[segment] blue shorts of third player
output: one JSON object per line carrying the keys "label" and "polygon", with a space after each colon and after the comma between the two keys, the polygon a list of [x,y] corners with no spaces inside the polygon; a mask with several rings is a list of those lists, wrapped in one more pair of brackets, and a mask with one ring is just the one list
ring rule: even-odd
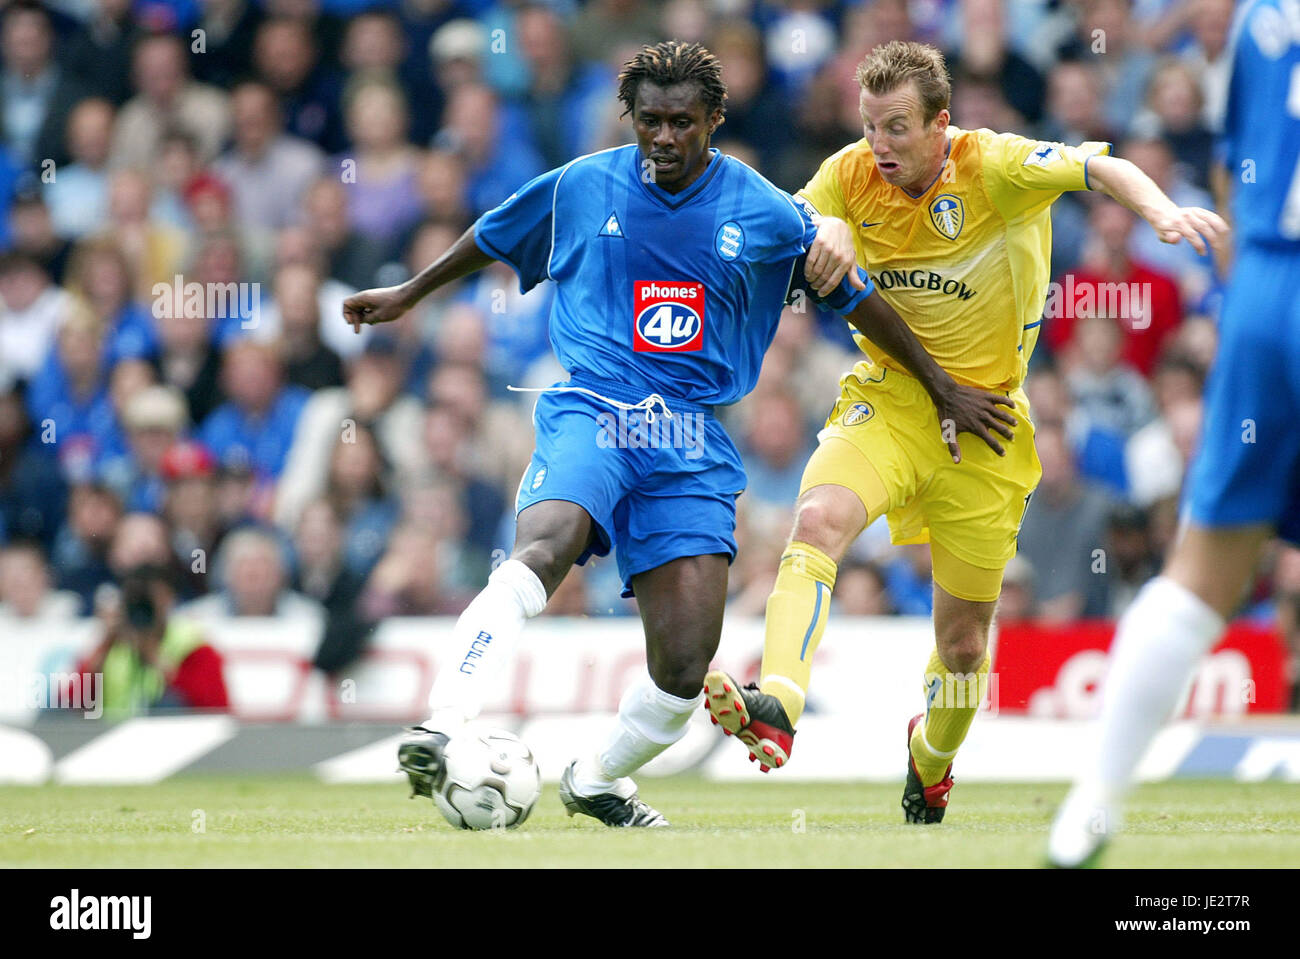
{"label": "blue shorts of third player", "polygon": [[1295,290],[1300,271],[1300,251],[1245,247],[1240,252],[1225,300],[1216,356],[1206,391],[1206,410],[1200,443],[1188,477],[1186,511],[1192,521],[1210,528],[1262,524],[1274,524],[1282,537],[1300,545],[1300,303]]}
{"label": "blue shorts of third player", "polygon": [[[735,500],[747,482],[739,453],[709,408],[664,396],[670,416],[657,403],[649,416],[645,410],[624,411],[583,392],[544,392],[534,408],[536,448],[517,495],[516,513],[545,500],[564,500],[582,506],[596,522],[595,543],[576,560],[581,566],[593,555],[605,556],[614,548],[625,596],[632,596],[631,578],[677,558],[724,553],[729,561],[735,558]],[[607,398],[630,404],[644,400],[645,394],[606,380],[576,375],[565,385],[585,387]]]}

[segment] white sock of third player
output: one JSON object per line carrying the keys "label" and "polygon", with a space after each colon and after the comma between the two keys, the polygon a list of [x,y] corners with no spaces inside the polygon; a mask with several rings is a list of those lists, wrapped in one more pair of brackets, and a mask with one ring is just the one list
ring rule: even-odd
{"label": "white sock of third player", "polygon": [[1145,585],[1118,625],[1105,686],[1097,740],[1057,820],[1051,839],[1053,859],[1067,863],[1089,852],[1093,843],[1088,837],[1114,832],[1117,805],[1132,785],[1140,760],[1182,696],[1200,659],[1213,645],[1225,626],[1223,618],[1187,588],[1162,575]]}
{"label": "white sock of third player", "polygon": [[693,699],[683,699],[659,689],[647,674],[626,691],[621,700],[615,727],[595,755],[578,760],[574,773],[575,786],[580,794],[589,795],[612,792],[624,798],[630,797],[636,788],[629,775],[685,736],[690,715],[703,704],[703,692]]}
{"label": "white sock of third player", "polygon": [[545,588],[534,572],[521,561],[512,559],[503,563],[490,575],[488,583],[458,618],[446,658],[442,661],[429,696],[430,719],[424,724],[426,728],[448,732],[478,717],[494,681],[511,663],[526,620],[540,613],[547,603]]}

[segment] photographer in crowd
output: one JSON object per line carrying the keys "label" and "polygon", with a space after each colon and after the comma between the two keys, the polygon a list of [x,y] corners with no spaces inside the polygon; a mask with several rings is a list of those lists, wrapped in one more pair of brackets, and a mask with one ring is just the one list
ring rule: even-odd
{"label": "photographer in crowd", "polygon": [[176,589],[169,573],[162,567],[144,564],[124,574],[119,594],[97,604],[106,627],[104,637],[92,654],[77,667],[78,672],[100,675],[98,695],[108,719],[120,719],[148,712],[182,708],[226,711],[229,705],[220,656],[194,624],[171,615],[176,601]]}

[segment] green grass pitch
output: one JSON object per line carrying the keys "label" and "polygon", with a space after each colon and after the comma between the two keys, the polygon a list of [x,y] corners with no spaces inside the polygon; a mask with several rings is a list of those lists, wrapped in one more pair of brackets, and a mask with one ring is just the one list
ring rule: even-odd
{"label": "green grass pitch", "polygon": [[[671,830],[612,831],[585,817],[567,818],[550,783],[526,825],[516,830],[472,834],[451,829],[428,800],[406,800],[402,785],[325,785],[309,778],[190,777],[144,787],[0,787],[0,867],[556,867],[706,867],[724,861],[734,866],[848,867],[971,866],[1040,866],[1049,821],[1066,788],[1061,784],[958,784],[945,823],[934,828],[903,825],[898,785],[793,783],[717,784],[689,778],[645,779],[641,795],[674,822]],[[1280,867],[1300,864],[1300,784],[1176,781],[1142,787],[1130,805],[1128,830],[1112,844],[1104,866]]]}

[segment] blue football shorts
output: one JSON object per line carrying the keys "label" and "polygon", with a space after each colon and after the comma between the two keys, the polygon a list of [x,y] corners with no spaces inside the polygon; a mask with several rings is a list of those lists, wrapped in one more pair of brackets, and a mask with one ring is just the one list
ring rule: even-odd
{"label": "blue football shorts", "polygon": [[1245,246],[1237,253],[1237,263],[1225,297],[1217,352],[1207,386],[1204,428],[1185,486],[1185,514],[1193,521],[1206,527],[1229,527],[1264,523],[1276,526],[1280,537],[1300,545],[1300,302],[1295,293],[1296,278],[1300,276],[1300,251]]}
{"label": "blue football shorts", "polygon": [[516,514],[536,503],[553,499],[572,502],[587,510],[595,524],[594,541],[576,562],[581,566],[591,557],[615,553],[626,596],[632,596],[632,577],[682,557],[719,554],[735,559],[735,501],[746,485],[746,476],[736,448],[710,408],[657,394],[650,398],[626,385],[577,373],[566,383],[557,384],[538,398],[533,415],[537,445],[516,497]]}

